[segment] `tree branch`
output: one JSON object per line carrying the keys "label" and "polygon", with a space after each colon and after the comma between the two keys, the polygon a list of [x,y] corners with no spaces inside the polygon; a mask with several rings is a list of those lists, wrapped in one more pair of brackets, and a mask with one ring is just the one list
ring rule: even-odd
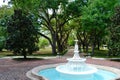
{"label": "tree branch", "polygon": [[52,43],[51,39],[47,36],[39,32],[37,33],[42,36],[48,40],[51,45],[52,45]]}

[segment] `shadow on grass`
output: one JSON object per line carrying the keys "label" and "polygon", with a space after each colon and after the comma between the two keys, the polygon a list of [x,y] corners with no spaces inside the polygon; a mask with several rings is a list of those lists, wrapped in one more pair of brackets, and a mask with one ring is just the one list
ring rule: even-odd
{"label": "shadow on grass", "polygon": [[13,58],[13,60],[18,61],[34,61],[41,60],[45,60],[42,58],[25,58],[27,59],[21,58]]}
{"label": "shadow on grass", "polygon": [[44,56],[42,57],[49,56],[56,56],[54,55],[53,55],[49,53],[47,54],[32,54],[32,56]]}
{"label": "shadow on grass", "polygon": [[120,62],[120,59],[110,59],[110,61]]}

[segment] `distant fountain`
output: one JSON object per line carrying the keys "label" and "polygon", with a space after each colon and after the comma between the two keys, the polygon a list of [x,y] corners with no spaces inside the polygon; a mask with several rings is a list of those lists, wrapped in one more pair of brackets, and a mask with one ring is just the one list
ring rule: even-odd
{"label": "distant fountain", "polygon": [[77,45],[78,41],[79,40],[75,40],[76,44],[75,42],[74,54],[73,58],[69,58],[67,59],[68,61],[69,62],[63,65],[57,66],[56,69],[58,72],[69,75],[79,75],[77,76],[83,75],[81,76],[85,75],[86,76],[87,75],[88,76],[96,72],[98,70],[96,68],[86,64],[85,61],[87,60],[85,58],[81,58],[79,55],[78,44]]}

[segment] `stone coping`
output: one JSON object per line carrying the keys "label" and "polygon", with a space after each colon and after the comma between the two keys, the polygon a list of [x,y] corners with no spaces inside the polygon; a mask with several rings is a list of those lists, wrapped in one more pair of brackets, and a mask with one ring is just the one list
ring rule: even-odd
{"label": "stone coping", "polygon": [[[66,64],[64,63],[60,63],[58,64],[52,64],[39,66],[34,68],[26,73],[26,75],[29,79],[34,80],[48,80],[48,79],[42,76],[38,75],[38,72],[41,70],[49,68],[53,68],[59,65]],[[89,64],[87,65],[94,66],[97,68],[110,71],[118,75],[115,79],[111,79],[114,80],[120,80],[120,69],[115,68],[111,67],[98,65]]]}

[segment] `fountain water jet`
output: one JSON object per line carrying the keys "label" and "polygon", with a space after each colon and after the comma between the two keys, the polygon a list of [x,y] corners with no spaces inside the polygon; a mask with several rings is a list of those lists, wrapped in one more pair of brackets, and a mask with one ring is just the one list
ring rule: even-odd
{"label": "fountain water jet", "polygon": [[60,65],[56,67],[56,70],[61,73],[69,75],[74,75],[77,76],[75,75],[82,76],[87,76],[91,75],[96,72],[97,72],[97,68],[90,66],[85,63],[86,59],[85,58],[81,58],[79,55],[78,44],[77,45],[78,40],[75,40],[76,44],[75,42],[74,54],[73,58],[69,58],[67,59],[68,61],[69,62],[63,65]]}

